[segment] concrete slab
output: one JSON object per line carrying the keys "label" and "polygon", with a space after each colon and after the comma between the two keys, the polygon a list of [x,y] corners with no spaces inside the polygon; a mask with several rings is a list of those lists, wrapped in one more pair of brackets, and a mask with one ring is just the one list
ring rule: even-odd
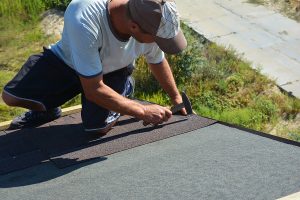
{"label": "concrete slab", "polygon": [[300,93],[298,89],[300,88],[300,81],[296,81],[294,82],[288,83],[279,87],[283,88],[285,91],[294,91],[289,93],[291,93],[291,94],[297,97],[299,97],[300,95]]}
{"label": "concrete slab", "polygon": [[[209,20],[211,24],[215,24],[220,30],[226,30],[227,33],[231,33],[234,34],[242,32],[247,32],[251,31],[251,24],[239,17],[234,17],[226,15],[227,16],[215,17],[214,18]],[[216,34],[216,36],[228,36],[225,34]],[[211,29],[208,29],[211,33],[215,33],[215,30]],[[207,28],[208,27],[204,27],[204,30],[206,30]],[[208,38],[209,39],[212,37]],[[200,23],[202,23],[201,21]]]}
{"label": "concrete slab", "polygon": [[13,173],[0,177],[0,191],[1,199],[36,199],[88,199],[200,199],[264,199],[277,199],[298,192],[300,188],[300,147],[283,143],[220,124],[216,124],[209,127],[125,151],[117,153],[84,165],[79,165],[59,170],[48,163],[29,169]]}
{"label": "concrete slab", "polygon": [[247,3],[245,0],[236,0],[230,1],[218,0],[214,0],[213,2],[220,7],[241,18],[245,18],[250,19],[256,18],[265,17],[269,15],[275,14],[275,12],[271,10],[266,10],[266,8],[264,6],[260,5],[255,5]]}
{"label": "concrete slab", "polygon": [[283,39],[288,40],[292,38],[295,39],[299,39],[300,37],[300,24],[295,21],[288,18],[278,13],[276,13],[271,15],[258,18],[253,18],[248,20],[257,26],[257,28],[265,30],[272,34],[279,36]]}
{"label": "concrete slab", "polygon": [[209,1],[199,1],[189,0],[186,0],[182,1],[176,1],[177,7],[181,18],[188,21],[203,21],[208,19],[212,19],[216,17],[219,17],[228,15],[230,13],[226,10],[217,10],[215,9],[215,5],[213,4]]}
{"label": "concrete slab", "polygon": [[221,24],[210,19],[206,19],[208,20],[199,21],[195,22],[196,21],[190,22],[187,24],[200,34],[205,36],[207,39],[214,38],[221,36],[223,36],[230,35],[235,33],[233,30],[229,29]]}
{"label": "concrete slab", "polygon": [[236,32],[235,34],[226,35],[219,37],[210,39],[218,44],[225,46],[225,47],[230,46],[234,47],[239,53],[243,53],[246,51],[252,50],[261,49],[275,45],[282,43],[281,39],[268,33],[264,31],[256,32],[254,30],[255,27],[251,28],[249,28],[244,31],[240,32]]}
{"label": "concrete slab", "polygon": [[[261,66],[262,73],[263,73],[270,77],[271,78],[276,79],[276,81],[279,86],[284,85],[288,83],[292,83],[296,81],[300,80],[300,71],[298,67],[299,63],[274,49],[273,50],[273,47],[272,47],[260,49],[251,50],[247,50],[243,53],[245,58],[249,58],[251,60],[255,60],[255,62],[253,62],[253,66]],[[295,92],[293,89],[293,93],[297,92],[297,89]]]}
{"label": "concrete slab", "polygon": [[[188,22],[188,25],[208,39],[221,45],[235,49],[240,54],[244,54],[244,58],[254,63],[253,67],[255,68],[260,65],[264,73],[277,80],[278,86],[288,83],[293,83],[299,79],[300,75],[300,47],[299,43],[300,33],[300,24],[295,21],[281,15],[262,6],[258,6],[247,3],[243,0],[201,0],[197,1],[187,0],[182,0],[176,2],[179,11],[183,20]],[[300,98],[300,88],[292,84],[288,87],[282,87],[289,92],[292,92],[296,97]]]}
{"label": "concrete slab", "polygon": [[282,43],[277,44],[272,46],[272,48],[278,52],[279,52],[283,54],[293,60],[299,63],[300,61],[299,53],[300,51],[300,39],[291,39],[293,40],[289,40]]}

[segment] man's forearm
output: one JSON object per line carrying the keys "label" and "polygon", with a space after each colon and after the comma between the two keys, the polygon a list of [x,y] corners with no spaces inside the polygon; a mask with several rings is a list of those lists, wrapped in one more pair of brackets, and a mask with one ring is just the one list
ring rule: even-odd
{"label": "man's forearm", "polygon": [[104,83],[102,75],[90,78],[80,77],[81,82],[84,92],[85,97],[89,100],[100,106],[113,111],[123,114],[133,116],[137,118],[142,120],[147,123],[158,124],[162,123],[167,120],[172,116],[172,112],[168,109],[164,107],[155,104],[149,105],[143,105],[139,103],[132,100],[126,98],[119,94],[111,88]]}
{"label": "man's forearm", "polygon": [[174,79],[173,74],[167,60],[165,58],[161,63],[157,64],[149,64],[151,71],[152,72],[154,76],[160,84],[164,91],[168,94],[171,99],[173,104],[178,103],[177,101],[181,101],[181,99],[180,94],[178,90]]}
{"label": "man's forearm", "polygon": [[135,116],[133,117],[139,118],[143,115],[144,111],[143,105],[140,104],[134,101],[124,97],[116,92],[112,89],[109,87],[105,85],[101,86],[103,87],[97,89],[96,91],[97,91],[92,98],[95,103],[104,107],[108,109],[108,110],[112,110],[119,113],[126,115]]}
{"label": "man's forearm", "polygon": [[126,98],[120,95],[109,87],[104,84],[100,84],[102,85],[95,91],[94,95],[87,97],[93,102],[110,110],[123,114],[133,116],[144,121],[147,124],[151,123],[156,125],[168,120],[171,117],[172,113],[169,109],[154,104],[152,105],[143,105],[136,102],[132,100]]}

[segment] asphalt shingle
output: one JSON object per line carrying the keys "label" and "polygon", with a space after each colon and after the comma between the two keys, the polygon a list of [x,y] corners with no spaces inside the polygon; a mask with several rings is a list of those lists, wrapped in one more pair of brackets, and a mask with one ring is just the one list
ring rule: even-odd
{"label": "asphalt shingle", "polygon": [[127,116],[123,116],[112,130],[106,135],[102,137],[96,134],[89,134],[84,131],[81,122],[80,113],[76,113],[71,115],[63,117],[40,127],[4,132],[0,137],[0,172],[3,174],[28,167],[41,163],[44,160],[50,159],[57,167],[62,168],[95,158],[100,158],[107,155],[149,143],[201,128],[215,123],[215,121],[195,115],[185,116],[174,115],[169,122],[156,127],[148,126],[143,126],[142,122],[134,118]]}

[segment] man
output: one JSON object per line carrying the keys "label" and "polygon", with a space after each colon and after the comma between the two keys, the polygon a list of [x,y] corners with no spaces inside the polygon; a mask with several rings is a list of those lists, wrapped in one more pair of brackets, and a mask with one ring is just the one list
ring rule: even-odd
{"label": "man", "polygon": [[[175,3],[168,0],[109,0],[73,0],[69,5],[65,13],[62,39],[55,44],[45,48],[43,53],[31,56],[23,66],[19,72],[5,87],[2,95],[4,102],[10,106],[17,106],[30,109],[29,111],[14,119],[11,125],[11,129],[37,126],[60,117],[61,111],[59,106],[78,94],[82,92],[82,109],[81,113],[84,129],[88,132],[107,133],[122,114],[133,116],[149,124],[157,125],[166,121],[173,115],[169,109],[158,105],[143,105],[127,98],[133,91],[134,84],[131,76],[134,60],[141,55],[145,55],[151,71],[162,87],[170,97],[173,104],[180,104],[182,100],[177,88],[169,65],[162,51],[173,54],[178,53],[184,49],[187,44],[183,34],[180,29],[179,19]],[[186,114],[186,110],[182,108],[182,114]]]}

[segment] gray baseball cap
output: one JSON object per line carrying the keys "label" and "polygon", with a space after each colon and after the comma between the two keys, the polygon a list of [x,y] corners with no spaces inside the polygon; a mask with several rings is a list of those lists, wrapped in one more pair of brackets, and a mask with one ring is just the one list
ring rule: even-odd
{"label": "gray baseball cap", "polygon": [[134,21],[140,26],[142,30],[154,36],[155,36],[155,41],[163,52],[170,54],[176,54],[181,52],[187,46],[187,42],[180,28],[180,24],[179,15],[177,11],[175,2],[171,0],[129,0],[129,11],[133,21]]}

